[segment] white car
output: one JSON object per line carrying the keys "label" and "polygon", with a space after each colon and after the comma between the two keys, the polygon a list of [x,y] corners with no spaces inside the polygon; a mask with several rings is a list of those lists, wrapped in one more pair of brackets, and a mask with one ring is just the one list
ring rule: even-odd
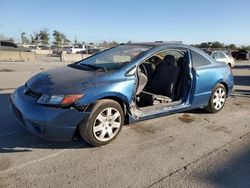
{"label": "white car", "polygon": [[77,46],[73,46],[69,47],[66,49],[67,53],[71,53],[76,54],[78,52],[85,51],[86,50],[85,45],[75,45]]}
{"label": "white car", "polygon": [[225,52],[221,51],[213,51],[211,54],[212,57],[216,60],[220,62],[224,62],[228,64],[228,66],[232,68],[233,66],[234,68],[234,58],[227,55]]}

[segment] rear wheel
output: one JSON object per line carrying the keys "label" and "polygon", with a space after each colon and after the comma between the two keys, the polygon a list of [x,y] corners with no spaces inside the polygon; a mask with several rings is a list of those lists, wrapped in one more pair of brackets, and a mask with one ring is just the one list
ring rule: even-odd
{"label": "rear wheel", "polygon": [[118,102],[108,99],[98,100],[97,102],[93,108],[92,112],[87,120],[81,123],[79,128],[80,134],[84,140],[93,146],[100,146],[105,145],[112,141],[118,135],[121,130],[124,123],[124,113],[122,108]]}
{"label": "rear wheel", "polygon": [[220,111],[223,108],[226,101],[226,95],[227,95],[225,87],[221,84],[217,84],[213,90],[207,106],[203,108],[207,111],[211,113],[215,113]]}

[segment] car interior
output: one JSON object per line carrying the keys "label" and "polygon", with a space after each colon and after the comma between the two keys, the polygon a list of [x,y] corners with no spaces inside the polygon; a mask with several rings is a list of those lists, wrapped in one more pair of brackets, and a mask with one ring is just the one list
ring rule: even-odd
{"label": "car interior", "polygon": [[136,92],[136,104],[138,108],[142,108],[146,107],[162,105],[166,106],[176,104],[182,103],[188,88],[189,68],[189,59],[187,51],[183,50],[166,50],[155,54],[140,64],[137,70],[138,84]]}

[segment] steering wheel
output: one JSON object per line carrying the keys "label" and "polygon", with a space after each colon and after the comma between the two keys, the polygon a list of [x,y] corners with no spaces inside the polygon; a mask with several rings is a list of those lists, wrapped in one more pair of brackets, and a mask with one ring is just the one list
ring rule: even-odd
{"label": "steering wheel", "polygon": [[142,64],[139,66],[142,73],[143,73],[148,77],[147,69],[146,68],[144,64]]}

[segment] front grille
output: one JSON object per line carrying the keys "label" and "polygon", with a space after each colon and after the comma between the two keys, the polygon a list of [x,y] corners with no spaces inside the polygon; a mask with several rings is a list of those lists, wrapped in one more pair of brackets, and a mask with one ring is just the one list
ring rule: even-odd
{"label": "front grille", "polygon": [[26,90],[25,95],[28,95],[34,98],[39,98],[43,95],[41,93],[33,91],[30,87],[28,90],[27,88],[27,92]]}

